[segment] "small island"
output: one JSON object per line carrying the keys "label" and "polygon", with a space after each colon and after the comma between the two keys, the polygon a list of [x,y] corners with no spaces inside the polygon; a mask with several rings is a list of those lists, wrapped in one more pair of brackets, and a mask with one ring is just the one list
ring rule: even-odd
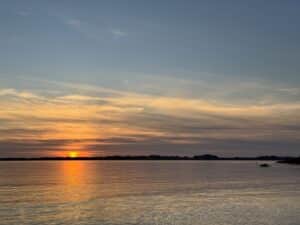
{"label": "small island", "polygon": [[262,163],[264,164],[260,164],[260,167],[266,168],[270,167],[270,165],[266,163]]}

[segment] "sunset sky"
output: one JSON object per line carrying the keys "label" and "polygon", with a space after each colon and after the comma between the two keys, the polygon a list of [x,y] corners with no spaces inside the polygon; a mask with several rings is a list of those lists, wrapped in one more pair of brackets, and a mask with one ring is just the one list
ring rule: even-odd
{"label": "sunset sky", "polygon": [[173,155],[216,154],[224,156],[289,155],[300,155],[300,2],[295,0],[245,1],[232,0],[182,1],[175,0],[89,1],[2,0],[0,10],[0,157],[66,156],[70,152],[76,152],[81,156],[110,155],[143,155],[150,154]]}

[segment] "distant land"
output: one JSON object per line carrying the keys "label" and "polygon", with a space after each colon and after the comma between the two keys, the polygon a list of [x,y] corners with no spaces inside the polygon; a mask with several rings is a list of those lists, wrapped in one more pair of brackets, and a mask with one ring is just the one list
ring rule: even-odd
{"label": "distant land", "polygon": [[296,157],[298,158],[292,158],[279,161],[279,163],[283,163],[296,165],[300,165],[300,157]]}
{"label": "distant land", "polygon": [[119,155],[106,156],[86,157],[74,157],[76,158],[68,157],[34,157],[28,158],[24,157],[20,157],[0,158],[0,161],[30,161],[65,160],[201,160],[205,161],[212,160],[246,160],[269,161],[277,161],[281,163],[296,164],[300,164],[300,157],[282,156],[274,156],[272,155],[268,156],[246,157],[220,157],[215,155],[207,154],[202,155],[188,156],[176,156],[154,155],[137,156],[131,155],[123,155],[125,156]]}

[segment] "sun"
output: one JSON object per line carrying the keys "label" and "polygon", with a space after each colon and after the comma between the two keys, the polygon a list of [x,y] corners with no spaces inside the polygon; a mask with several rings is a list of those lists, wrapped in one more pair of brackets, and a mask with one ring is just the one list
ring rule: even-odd
{"label": "sun", "polygon": [[78,157],[78,152],[72,151],[68,153],[68,155],[70,158],[74,158]]}

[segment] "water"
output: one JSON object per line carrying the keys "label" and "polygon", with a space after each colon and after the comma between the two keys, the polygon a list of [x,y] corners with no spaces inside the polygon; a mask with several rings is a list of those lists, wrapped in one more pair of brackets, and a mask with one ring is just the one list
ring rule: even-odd
{"label": "water", "polygon": [[300,225],[300,167],[273,163],[271,168],[260,168],[257,162],[218,161],[214,162],[190,161],[46,161],[48,162],[0,162],[0,224],[7,225],[100,225],[125,225],[129,224],[150,225],[283,225]]}

